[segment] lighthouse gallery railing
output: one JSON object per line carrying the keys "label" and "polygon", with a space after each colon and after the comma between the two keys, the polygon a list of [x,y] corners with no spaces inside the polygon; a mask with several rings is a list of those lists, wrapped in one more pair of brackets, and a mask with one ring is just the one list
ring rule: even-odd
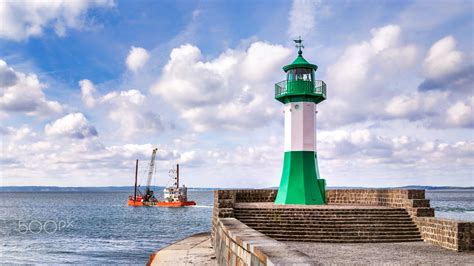
{"label": "lighthouse gallery railing", "polygon": [[315,80],[314,83],[310,81],[302,81],[304,80],[296,81],[289,81],[285,80],[275,84],[275,97],[287,95],[311,94],[313,95],[320,96],[326,98],[326,85],[324,81],[320,80]]}

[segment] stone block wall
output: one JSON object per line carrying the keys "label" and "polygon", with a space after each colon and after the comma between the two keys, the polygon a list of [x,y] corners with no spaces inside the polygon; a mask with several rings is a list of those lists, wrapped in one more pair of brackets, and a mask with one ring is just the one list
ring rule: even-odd
{"label": "stone block wall", "polygon": [[234,217],[233,207],[236,200],[236,190],[214,190],[214,200],[212,216],[212,220],[211,239],[215,239],[217,229],[217,225],[220,217],[221,218]]}
{"label": "stone block wall", "polygon": [[233,208],[235,202],[273,202],[276,196],[277,190],[267,189],[247,189],[245,190],[218,190],[214,191],[214,202],[212,218],[212,224],[211,237],[214,238],[215,234],[215,229],[219,218],[225,218],[234,217]]}
{"label": "stone block wall", "polygon": [[249,190],[251,189],[247,190],[236,190],[236,202],[272,202],[275,200],[278,190],[274,189],[255,189]]}
{"label": "stone block wall", "polygon": [[431,217],[415,217],[413,220],[417,226],[424,241],[440,246],[444,248],[456,251],[463,251],[474,250],[474,241],[473,237],[474,233],[474,223],[468,222],[463,222]]}
{"label": "stone block wall", "polygon": [[306,254],[290,249],[283,243],[275,240],[251,228],[234,218],[219,218],[215,228],[216,232],[212,241],[218,265],[253,265],[257,266],[264,265],[315,265]]}
{"label": "stone block wall", "polygon": [[327,190],[327,197],[328,203],[338,204],[377,205],[396,207],[398,208],[405,207],[408,198],[409,199],[425,200],[424,190],[413,190],[391,189],[336,189],[336,190]]}
{"label": "stone block wall", "polygon": [[335,190],[326,190],[327,204],[343,204],[368,205],[385,206],[399,208],[405,208],[412,217],[434,217],[434,209],[430,207],[429,200],[425,199],[425,190],[407,189],[335,189]]}
{"label": "stone block wall", "polygon": [[[214,237],[212,242],[216,256],[217,261],[218,265],[254,265],[258,266],[261,265],[265,265],[265,261],[253,254],[248,250],[238,244],[236,239],[233,239],[229,234],[229,229],[225,227],[222,223],[223,221],[225,223],[228,218],[223,218],[219,220],[218,224],[216,224]],[[241,230],[244,228],[234,228],[234,230]]]}

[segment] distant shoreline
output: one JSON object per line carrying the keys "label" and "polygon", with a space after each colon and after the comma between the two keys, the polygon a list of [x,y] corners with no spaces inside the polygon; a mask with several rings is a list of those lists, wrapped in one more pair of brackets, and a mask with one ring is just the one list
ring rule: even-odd
{"label": "distant shoreline", "polygon": [[[117,186],[95,187],[70,187],[48,186],[0,186],[0,192],[128,192],[133,191],[134,187],[132,186]],[[384,189],[414,189],[437,190],[474,190],[474,187],[439,186],[424,186],[414,185],[412,186],[390,187],[373,187],[371,188]],[[191,187],[187,189],[190,191],[211,191],[221,189],[236,189],[234,188],[195,188]],[[328,187],[328,189],[366,189],[371,187]],[[160,191],[165,187],[157,186],[152,188],[151,190]],[[272,187],[270,188],[259,188],[262,189],[277,189],[277,187]]]}

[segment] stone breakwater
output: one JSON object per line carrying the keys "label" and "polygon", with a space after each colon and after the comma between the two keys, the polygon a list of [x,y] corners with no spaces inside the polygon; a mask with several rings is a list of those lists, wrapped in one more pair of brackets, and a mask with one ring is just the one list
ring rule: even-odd
{"label": "stone breakwater", "polygon": [[[308,257],[300,252],[290,251],[293,253],[288,255],[289,250],[281,243],[257,231],[235,218],[235,209],[241,203],[253,203],[257,202],[266,203],[274,202],[277,190],[217,190],[214,195],[214,202],[212,228],[211,236],[217,259],[220,264],[233,265],[239,264],[266,265],[286,263],[289,257],[294,261],[302,263],[309,261]],[[429,200],[425,199],[424,190],[382,189],[342,189],[340,190],[328,190],[326,195],[329,208],[342,205],[356,207],[367,206],[377,206],[402,209],[406,211],[424,241],[450,250],[461,251],[474,250],[473,236],[474,224],[470,223],[439,219],[434,217],[434,209],[430,208]],[[295,220],[301,220],[301,217],[295,217]],[[275,205],[277,209],[282,205]],[[355,217],[357,223],[359,218]],[[287,250],[286,254],[283,250]]]}
{"label": "stone breakwater", "polygon": [[444,248],[456,251],[465,251],[474,250],[474,223],[470,222],[463,222],[445,219],[441,219],[433,217],[414,217],[413,219],[419,230],[424,241],[440,246]]}

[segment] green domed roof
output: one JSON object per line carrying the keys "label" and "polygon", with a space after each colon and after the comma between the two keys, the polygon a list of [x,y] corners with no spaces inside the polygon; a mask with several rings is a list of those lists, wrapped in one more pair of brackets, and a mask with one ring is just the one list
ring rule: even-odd
{"label": "green domed roof", "polygon": [[300,68],[311,68],[315,70],[313,71],[316,71],[318,67],[317,65],[311,64],[305,59],[303,57],[301,51],[298,52],[298,57],[290,64],[283,67],[283,69],[285,72],[291,69]]}

